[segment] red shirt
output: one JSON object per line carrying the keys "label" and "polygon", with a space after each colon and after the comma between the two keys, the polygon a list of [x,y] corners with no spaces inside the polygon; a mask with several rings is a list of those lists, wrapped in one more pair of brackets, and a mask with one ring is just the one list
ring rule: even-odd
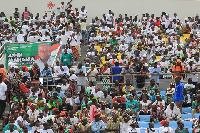
{"label": "red shirt", "polygon": [[[123,96],[121,96],[121,103],[125,103],[125,97]],[[115,96],[112,101],[114,103],[116,100],[117,102],[117,96]]]}
{"label": "red shirt", "polygon": [[155,21],[156,26],[160,26],[161,23],[160,20],[159,21]]}
{"label": "red shirt", "polygon": [[115,32],[116,36],[117,34],[123,32],[120,30],[116,30]]}

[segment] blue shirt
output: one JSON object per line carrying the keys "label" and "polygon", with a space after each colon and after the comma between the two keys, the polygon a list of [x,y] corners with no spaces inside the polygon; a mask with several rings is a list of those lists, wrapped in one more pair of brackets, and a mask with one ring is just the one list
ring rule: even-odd
{"label": "blue shirt", "polygon": [[176,83],[174,96],[173,99],[175,102],[183,102],[184,98],[183,93],[184,89],[184,85],[180,82],[179,82],[177,83]]}
{"label": "blue shirt", "polygon": [[[115,67],[112,67],[111,72],[114,74],[112,75],[120,74],[122,70],[122,68],[118,66],[113,66]],[[113,76],[113,80],[117,80],[120,81],[120,76]]]}
{"label": "blue shirt", "polygon": [[[48,70],[44,69],[42,70],[41,73],[41,77],[48,77],[52,77],[52,72],[50,68],[46,69]],[[44,78],[43,81],[43,82],[47,82],[47,78]],[[48,78],[48,81],[52,81],[52,78]],[[50,73],[47,75],[45,74]]]}
{"label": "blue shirt", "polygon": [[95,133],[100,133],[100,130],[105,130],[105,125],[101,119],[100,121],[96,122],[97,121],[92,121],[91,126],[91,131]]}

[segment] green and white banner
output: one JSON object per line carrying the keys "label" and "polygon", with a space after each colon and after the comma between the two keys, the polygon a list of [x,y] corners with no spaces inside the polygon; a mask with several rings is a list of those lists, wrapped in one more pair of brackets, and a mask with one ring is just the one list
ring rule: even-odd
{"label": "green and white banner", "polygon": [[5,49],[6,59],[5,63],[6,65],[6,69],[8,69],[9,65],[7,64],[16,64],[18,63],[20,67],[25,66],[30,67],[35,63],[37,63],[40,69],[42,69],[44,68],[44,64],[46,63],[50,66],[53,64],[54,60],[54,58],[57,54],[60,44],[57,44],[49,42],[37,42],[39,43],[21,44],[5,44]]}

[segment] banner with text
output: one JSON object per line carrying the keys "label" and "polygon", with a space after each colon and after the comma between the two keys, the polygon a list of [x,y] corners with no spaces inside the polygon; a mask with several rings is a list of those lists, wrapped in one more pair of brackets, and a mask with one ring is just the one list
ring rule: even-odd
{"label": "banner with text", "polygon": [[[52,65],[54,61],[54,57],[55,57],[58,51],[60,44],[57,44],[49,42],[37,42],[39,43],[21,44],[5,44],[6,61],[5,62],[7,70],[9,66],[13,66],[14,63],[15,64],[19,64],[20,67],[24,66],[31,67],[36,62],[39,67],[41,71],[44,67],[44,63],[45,65],[46,63],[50,66]],[[17,66],[15,65],[14,66]]]}

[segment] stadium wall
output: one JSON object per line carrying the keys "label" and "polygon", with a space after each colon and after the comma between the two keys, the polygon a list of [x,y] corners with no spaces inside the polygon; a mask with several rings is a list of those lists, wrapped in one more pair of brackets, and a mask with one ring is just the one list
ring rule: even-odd
{"label": "stadium wall", "polygon": [[[109,9],[111,9],[115,14],[115,16],[118,16],[121,12],[123,16],[126,12],[129,16],[130,15],[134,16],[138,14],[140,19],[141,18],[141,14],[144,13],[148,12],[150,14],[154,13],[156,17],[160,15],[162,11],[164,11],[172,16],[175,12],[177,13],[181,20],[183,20],[187,16],[195,16],[196,14],[200,14],[199,8],[200,0],[72,0],[71,4],[73,5],[73,8],[78,7],[80,11],[81,5],[85,5],[87,10],[88,10],[88,22],[92,22],[90,20],[96,16],[98,16],[102,18],[102,14],[107,14]],[[1,2],[0,7],[1,11],[4,11],[8,17],[13,14],[15,6],[16,7],[18,7],[20,12],[20,17],[23,10],[24,12],[24,7],[28,7],[28,10],[34,14],[35,16],[37,12],[39,12],[41,17],[45,12],[45,11],[49,11],[48,14],[49,16],[52,11],[55,11],[57,15],[59,13],[59,9],[56,8],[60,6],[61,1],[64,1],[66,4],[69,0],[66,1],[62,0],[0,0]],[[51,1],[55,5],[52,9],[48,9],[47,4]]]}

